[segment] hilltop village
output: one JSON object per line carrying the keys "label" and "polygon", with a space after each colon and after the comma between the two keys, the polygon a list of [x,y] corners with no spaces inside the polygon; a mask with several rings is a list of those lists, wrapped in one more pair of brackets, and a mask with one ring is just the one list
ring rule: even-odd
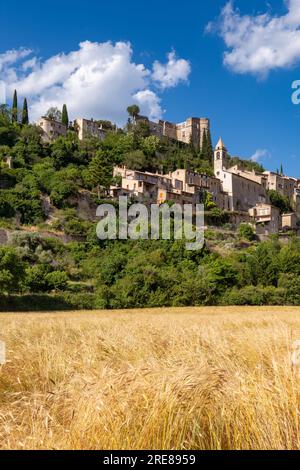
{"label": "hilltop village", "polygon": [[[191,118],[179,123],[163,121],[153,122],[141,114],[136,105],[128,106],[128,123],[121,129],[110,121],[78,118],[70,122],[65,104],[62,111],[52,107],[35,124],[29,123],[27,103],[24,99],[23,111],[18,108],[16,93],[13,107],[0,106],[0,310],[39,310],[152,307],[206,305],[300,305],[299,210],[300,180],[286,176],[282,167],[274,172],[267,171],[259,163],[233,156],[222,138],[212,145],[210,120],[206,118]],[[201,249],[191,252],[187,250],[185,240],[170,239],[148,240],[103,240],[97,237],[97,208],[102,204],[110,203],[118,212],[120,195],[127,195],[128,203],[169,204],[200,203],[204,205],[205,243]]]}
{"label": "hilltop village", "polygon": [[[267,235],[289,230],[298,231],[300,215],[300,179],[286,176],[280,172],[248,170],[240,163],[230,166],[230,161],[225,143],[220,137],[213,151],[213,175],[195,172],[186,168],[177,168],[173,171],[166,174],[158,172],[141,171],[123,166],[115,166],[113,170],[113,177],[118,180],[118,184],[110,185],[109,196],[114,199],[121,195],[125,195],[139,202],[161,204],[165,202],[171,202],[180,204],[189,203],[202,203],[205,195],[209,194],[213,203],[221,210],[228,213],[230,221],[237,225],[243,222],[253,224],[257,235],[263,237]],[[206,118],[189,118],[184,122],[176,124],[161,120],[157,122],[150,121],[147,117],[137,114],[132,121],[135,126],[142,124],[148,128],[149,134],[160,139],[166,139],[179,142],[183,145],[201,149],[210,131],[210,120]],[[90,136],[103,141],[107,133],[107,129],[97,121],[79,118],[69,125],[75,130],[80,141]],[[67,134],[68,126],[52,118],[42,117],[38,123],[43,133],[43,141],[50,142]],[[270,191],[281,195],[287,202],[286,206],[290,209],[284,212],[270,200]]]}

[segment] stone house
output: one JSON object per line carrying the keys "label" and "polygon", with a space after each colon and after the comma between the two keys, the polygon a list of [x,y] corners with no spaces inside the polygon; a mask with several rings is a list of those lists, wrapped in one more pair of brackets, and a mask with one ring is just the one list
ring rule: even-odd
{"label": "stone house", "polygon": [[287,214],[283,214],[282,217],[282,228],[284,229],[288,229],[295,230],[299,228],[297,224],[298,220],[298,218],[296,214],[294,213],[289,213]]}
{"label": "stone house", "polygon": [[61,136],[66,136],[67,134],[67,126],[66,126],[60,122],[49,118],[45,116],[44,116],[42,117],[41,117],[37,124],[42,130],[43,131],[42,138],[44,142],[51,142],[55,140]]}
{"label": "stone house", "polygon": [[137,200],[143,202],[156,203],[160,204],[167,201],[172,201],[180,204],[189,203],[197,204],[203,201],[203,196],[205,191],[212,192],[217,200],[220,187],[216,178],[198,174],[194,172],[184,169],[179,169],[166,175],[155,173],[144,172],[128,169],[121,167],[115,167],[113,175],[122,177],[122,182],[118,192],[115,186],[110,187],[110,194],[115,197],[122,194],[126,194],[130,196],[134,196]]}
{"label": "stone house", "polygon": [[267,177],[267,189],[271,190],[275,190],[282,195],[292,199],[294,195],[294,191],[298,186],[298,179],[284,176],[274,172],[269,171],[265,171],[263,174]]}
{"label": "stone house", "polygon": [[90,136],[94,137],[100,140],[104,140],[106,133],[106,132],[98,122],[92,119],[90,120],[81,118],[77,118],[76,120],[75,118],[73,125],[80,141]]}
{"label": "stone house", "polygon": [[253,208],[249,209],[249,213],[255,223],[256,227],[256,235],[267,235],[274,234],[278,233],[281,228],[281,219],[280,212],[278,208],[266,203],[257,203]]}

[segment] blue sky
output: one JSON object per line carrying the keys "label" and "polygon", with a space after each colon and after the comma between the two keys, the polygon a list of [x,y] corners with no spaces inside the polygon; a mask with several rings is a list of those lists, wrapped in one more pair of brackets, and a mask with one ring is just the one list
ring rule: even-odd
{"label": "blue sky", "polygon": [[[16,2],[1,0],[0,9],[1,27],[0,32],[0,78],[8,83],[9,95],[14,85],[18,88],[20,96],[26,95],[34,106],[31,113],[37,112],[57,97],[62,97],[72,110],[72,94],[68,103],[67,94],[61,94],[64,84],[77,69],[84,75],[88,67],[94,67],[87,51],[83,57],[76,53],[74,57],[67,54],[79,50],[79,43],[90,41],[86,48],[93,54],[90,44],[112,42],[112,46],[105,49],[95,49],[100,58],[101,67],[107,67],[111,58],[121,55],[115,48],[115,42],[131,43],[131,52],[121,46],[122,62],[110,76],[111,87],[108,79],[102,81],[99,70],[89,81],[99,79],[99,84],[93,83],[90,88],[86,77],[79,79],[84,80],[87,95],[92,95],[90,102],[85,105],[84,113],[99,113],[96,117],[118,118],[116,109],[118,104],[124,108],[129,96],[137,96],[141,103],[158,115],[163,111],[164,119],[179,122],[190,116],[206,116],[210,118],[214,143],[221,134],[230,154],[248,158],[255,154],[263,156],[258,160],[268,169],[276,169],[283,163],[285,173],[300,177],[300,106],[293,105],[291,99],[291,85],[294,80],[300,80],[300,17],[300,0],[250,1],[237,0],[219,17],[228,0],[192,1],[183,4],[176,0],[165,2],[154,0],[146,6],[140,1],[83,1],[73,0],[43,2],[38,1]],[[61,53],[72,68],[65,79],[55,78],[35,92],[34,88],[56,68],[54,56]],[[19,51],[19,57],[8,64],[2,60],[12,50]],[[168,53],[173,52],[174,69],[167,69]],[[78,85],[73,76],[70,87],[74,94]],[[20,55],[20,48],[28,49],[24,58]],[[158,65],[156,76],[152,69],[155,61]],[[80,68],[81,61],[86,61],[85,68]],[[143,63],[144,71],[135,67]],[[21,68],[22,63],[35,59]],[[74,113],[79,109],[74,103]]]}

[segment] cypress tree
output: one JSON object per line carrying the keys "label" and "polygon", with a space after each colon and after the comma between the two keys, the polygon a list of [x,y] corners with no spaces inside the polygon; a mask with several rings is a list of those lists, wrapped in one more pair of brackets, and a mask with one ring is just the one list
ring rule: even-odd
{"label": "cypress tree", "polygon": [[23,125],[27,125],[29,124],[28,107],[27,103],[27,99],[25,97],[23,105],[22,118],[22,123]]}
{"label": "cypress tree", "polygon": [[280,175],[283,176],[284,175],[283,166],[281,163],[280,171]]}
{"label": "cypress tree", "polygon": [[209,128],[206,133],[207,141],[207,158],[210,163],[213,164],[214,158],[214,153],[212,144],[211,133]]}
{"label": "cypress tree", "polygon": [[67,108],[66,104],[63,105],[62,114],[62,122],[61,120],[62,124],[63,124],[68,127],[69,125],[69,120]]}
{"label": "cypress tree", "polygon": [[207,159],[207,151],[208,149],[207,134],[205,130],[203,136],[202,141],[201,150],[200,154],[203,159]]}
{"label": "cypress tree", "polygon": [[15,89],[13,98],[12,113],[12,122],[18,122],[18,105],[17,92]]}

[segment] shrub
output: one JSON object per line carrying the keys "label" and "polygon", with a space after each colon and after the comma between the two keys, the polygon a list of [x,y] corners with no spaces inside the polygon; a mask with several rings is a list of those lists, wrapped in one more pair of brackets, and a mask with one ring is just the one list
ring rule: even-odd
{"label": "shrub", "polygon": [[206,219],[206,223],[209,225],[220,226],[229,222],[229,216],[230,215],[218,208],[213,208],[213,209],[206,213],[205,215]]}
{"label": "shrub", "polygon": [[248,224],[240,224],[238,234],[241,239],[245,239],[249,241],[253,241],[255,239],[255,235],[252,227]]}
{"label": "shrub", "polygon": [[50,290],[58,290],[62,291],[66,290],[68,283],[68,277],[66,273],[61,271],[54,271],[47,274],[46,273],[45,280],[49,291]]}
{"label": "shrub", "polygon": [[77,309],[91,309],[95,308],[95,298],[94,294],[90,293],[76,293],[66,292],[62,294],[61,294],[60,298],[67,304],[71,306],[72,308]]}
{"label": "shrub", "polygon": [[16,250],[12,247],[0,247],[0,294],[3,293],[17,292],[21,289],[21,285],[25,276],[25,265],[18,254]]}
{"label": "shrub", "polygon": [[231,290],[226,292],[219,303],[226,305],[284,305],[286,296],[286,290],[281,288],[281,289],[271,286],[266,287],[260,286],[247,286],[240,289],[234,288]]}
{"label": "shrub", "polygon": [[291,274],[282,274],[280,277],[279,282],[278,284],[280,288],[282,288],[286,290],[286,303],[294,305],[300,305],[300,276]]}
{"label": "shrub", "polygon": [[39,264],[30,267],[26,269],[26,274],[25,285],[28,291],[33,292],[46,292],[50,290],[46,279],[46,275],[50,272],[51,268],[49,265],[43,264]]}
{"label": "shrub", "polygon": [[30,292],[49,292],[53,290],[65,290],[67,287],[68,277],[66,273],[62,271],[52,271],[52,266],[45,264],[38,264],[27,268],[26,273],[25,285]]}

